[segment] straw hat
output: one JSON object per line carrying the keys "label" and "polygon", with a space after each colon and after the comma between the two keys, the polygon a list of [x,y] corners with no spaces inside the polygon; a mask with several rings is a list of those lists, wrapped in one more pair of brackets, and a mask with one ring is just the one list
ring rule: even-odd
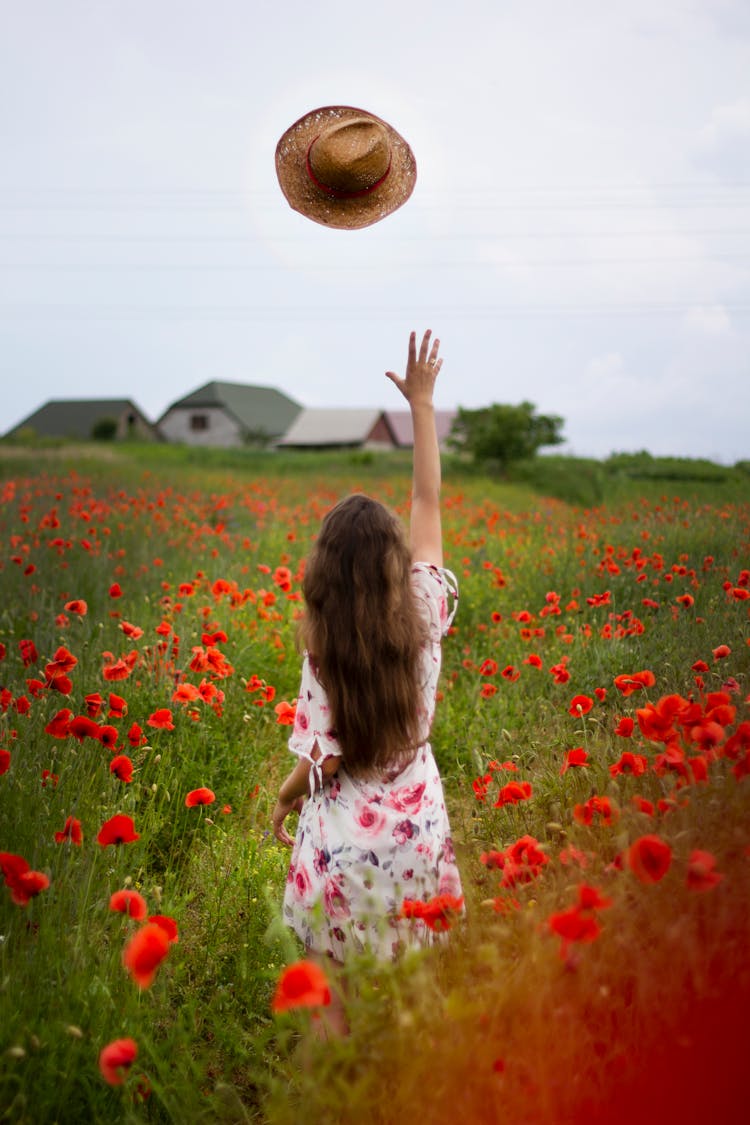
{"label": "straw hat", "polygon": [[284,133],[276,147],[276,168],[280,186],[291,207],[316,222],[335,228],[355,229],[375,223],[402,205],[410,196],[416,180],[416,163],[409,145],[393,128],[379,118],[363,110],[346,106],[321,107],[303,116]]}

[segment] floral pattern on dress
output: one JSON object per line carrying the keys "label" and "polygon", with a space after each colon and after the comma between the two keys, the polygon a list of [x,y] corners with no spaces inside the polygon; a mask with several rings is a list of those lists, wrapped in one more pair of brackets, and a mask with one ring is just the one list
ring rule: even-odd
{"label": "floral pattern on dress", "polygon": [[427,900],[438,894],[461,895],[461,883],[452,843],[442,784],[428,739],[434,715],[441,660],[441,641],[452,621],[458,596],[455,579],[450,572],[426,563],[415,563],[412,569],[413,590],[428,629],[420,657],[420,697],[418,702],[422,743],[412,761],[396,775],[377,780],[351,777],[343,764],[325,787],[314,789],[319,767],[311,757],[316,741],[323,757],[342,754],[332,724],[327,696],[306,653],[304,657],[295,721],[288,749],[311,762],[311,793],[301,811],[285,890],[283,916],[308,949],[344,960],[348,953],[368,950],[384,960],[394,957],[406,944],[428,945],[439,937],[420,920],[399,919],[403,898]]}

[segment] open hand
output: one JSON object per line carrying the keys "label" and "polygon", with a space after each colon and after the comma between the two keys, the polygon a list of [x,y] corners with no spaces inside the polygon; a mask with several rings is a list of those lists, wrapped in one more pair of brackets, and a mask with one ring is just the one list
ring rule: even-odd
{"label": "open hand", "polygon": [[438,357],[440,342],[436,336],[430,347],[432,331],[428,329],[424,334],[418,354],[416,348],[416,332],[410,334],[406,373],[403,379],[393,372],[387,370],[386,375],[401,392],[411,405],[419,401],[432,402],[434,384],[442,365],[442,358]]}
{"label": "open hand", "polygon": [[277,801],[272,814],[272,824],[274,835],[280,842],[290,847],[294,845],[294,840],[286,828],[285,823],[286,818],[292,811],[301,812],[303,805],[303,798],[298,798],[292,802]]}

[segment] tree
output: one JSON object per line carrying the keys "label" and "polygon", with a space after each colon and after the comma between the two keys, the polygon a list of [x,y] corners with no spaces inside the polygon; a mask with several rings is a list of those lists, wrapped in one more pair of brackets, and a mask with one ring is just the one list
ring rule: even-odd
{"label": "tree", "polygon": [[542,446],[558,445],[564,440],[561,430],[565,420],[556,415],[539,415],[531,402],[523,402],[518,405],[494,404],[484,408],[469,410],[459,407],[448,443],[456,450],[469,453],[476,462],[495,462],[503,471],[512,462],[532,458]]}
{"label": "tree", "polygon": [[111,441],[116,438],[118,425],[117,419],[109,417],[101,417],[93,425],[91,431],[91,438],[96,441]]}

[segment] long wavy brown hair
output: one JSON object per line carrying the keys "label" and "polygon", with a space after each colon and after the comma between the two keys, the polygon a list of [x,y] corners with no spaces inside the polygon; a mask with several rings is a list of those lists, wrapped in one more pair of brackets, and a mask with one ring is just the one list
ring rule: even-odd
{"label": "long wavy brown hair", "polygon": [[410,580],[411,558],[403,526],[397,516],[382,504],[363,494],[354,494],[339,502],[324,518],[318,538],[306,563],[303,586],[306,608],[300,631],[301,641],[326,692],[344,763],[352,775],[369,776],[408,764],[420,741],[419,702],[419,655],[426,629],[414,597]]}

